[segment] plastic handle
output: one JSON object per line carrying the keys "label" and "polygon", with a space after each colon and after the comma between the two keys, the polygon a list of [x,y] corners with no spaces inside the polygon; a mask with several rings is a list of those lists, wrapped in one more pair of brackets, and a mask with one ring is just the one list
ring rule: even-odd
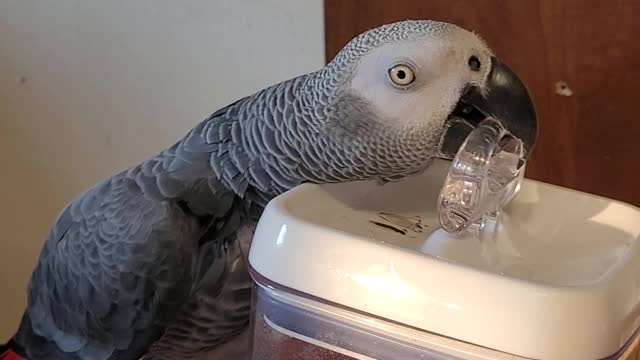
{"label": "plastic handle", "polygon": [[472,227],[481,229],[489,218],[496,219],[502,209],[516,194],[524,174],[523,142],[511,135],[495,118],[487,118],[475,129],[470,133],[459,149],[453,160],[438,199],[437,209],[441,226],[446,232],[458,234]]}

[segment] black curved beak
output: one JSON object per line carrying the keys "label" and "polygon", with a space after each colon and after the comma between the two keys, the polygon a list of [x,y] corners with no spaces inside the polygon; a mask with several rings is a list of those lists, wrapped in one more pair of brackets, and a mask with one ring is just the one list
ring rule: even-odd
{"label": "black curved beak", "polygon": [[471,86],[466,89],[458,104],[449,118],[458,121],[449,121],[447,132],[440,150],[443,155],[453,157],[464,140],[471,130],[487,117],[491,116],[500,121],[506,129],[523,142],[525,154],[525,159],[529,157],[535,145],[538,127],[537,115],[530,95],[524,84],[514,72],[507,66],[492,56],[492,65],[484,90],[476,86]]}

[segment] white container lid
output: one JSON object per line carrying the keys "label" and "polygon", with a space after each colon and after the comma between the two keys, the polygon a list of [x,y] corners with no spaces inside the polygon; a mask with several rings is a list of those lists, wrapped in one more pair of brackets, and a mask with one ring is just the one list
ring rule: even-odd
{"label": "white container lid", "polygon": [[439,228],[435,210],[436,200],[450,163],[438,160],[425,174],[382,186],[372,182],[320,185],[304,184],[278,197],[269,203],[257,227],[249,255],[249,262],[256,272],[273,282],[328,301],[417,328],[518,356],[544,360],[601,359],[610,356],[623,347],[640,325],[640,211],[636,207],[596,196],[525,179],[520,191],[503,214],[495,242],[456,238]]}

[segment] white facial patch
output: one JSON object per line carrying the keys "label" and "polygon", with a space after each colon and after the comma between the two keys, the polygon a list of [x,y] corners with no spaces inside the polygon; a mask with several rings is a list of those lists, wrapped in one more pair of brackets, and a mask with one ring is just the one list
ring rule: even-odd
{"label": "white facial patch", "polygon": [[[458,101],[465,86],[482,83],[488,72],[490,52],[480,40],[471,33],[463,31],[444,38],[427,36],[416,40],[388,43],[372,51],[360,60],[351,83],[352,89],[372,103],[385,118],[397,121],[399,126],[441,126]],[[398,64],[410,66],[415,73],[415,81],[405,88],[394,85],[389,76],[389,69]],[[470,71],[468,60],[471,55],[477,56],[483,64],[479,72]]]}

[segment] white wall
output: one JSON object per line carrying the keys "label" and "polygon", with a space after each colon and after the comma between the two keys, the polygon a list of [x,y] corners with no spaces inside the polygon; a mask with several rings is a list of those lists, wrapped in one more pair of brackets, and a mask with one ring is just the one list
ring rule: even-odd
{"label": "white wall", "polygon": [[61,207],[72,197],[101,178],[141,160],[177,140],[191,127],[221,106],[270,84],[319,68],[324,61],[322,0],[109,0],[62,0],[56,1],[2,0],[0,4],[0,200],[0,238],[0,342],[6,340],[14,330],[24,306],[26,283],[48,229]]}

